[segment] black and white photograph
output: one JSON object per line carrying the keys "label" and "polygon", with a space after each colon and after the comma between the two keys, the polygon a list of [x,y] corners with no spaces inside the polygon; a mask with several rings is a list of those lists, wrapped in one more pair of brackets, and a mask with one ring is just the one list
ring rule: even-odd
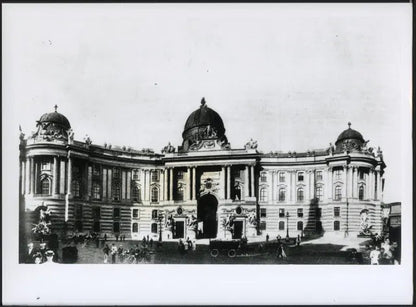
{"label": "black and white photograph", "polygon": [[95,304],[114,305],[137,304],[358,304],[409,304],[412,300],[412,95],[411,91],[412,11],[411,4],[252,4],[168,4],[158,3],[136,4],[21,4],[2,4],[3,174],[3,287],[5,304]]}

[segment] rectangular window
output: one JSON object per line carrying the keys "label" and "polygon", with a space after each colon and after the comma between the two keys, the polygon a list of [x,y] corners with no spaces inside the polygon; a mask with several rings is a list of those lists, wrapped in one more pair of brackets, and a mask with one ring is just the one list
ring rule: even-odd
{"label": "rectangular window", "polygon": [[298,208],[297,211],[297,216],[301,218],[303,217],[303,208]]}
{"label": "rectangular window", "polygon": [[340,207],[334,207],[334,217],[339,217],[340,215]]}
{"label": "rectangular window", "polygon": [[304,173],[303,172],[299,172],[298,175],[298,182],[303,182],[304,180]]}
{"label": "rectangular window", "polygon": [[335,180],[341,180],[342,176],[342,171],[341,169],[338,169],[334,170],[334,176]]}
{"label": "rectangular window", "polygon": [[184,172],[182,170],[178,170],[177,173],[177,179],[182,180],[184,176]]}
{"label": "rectangular window", "polygon": [[132,212],[132,217],[134,218],[138,218],[138,209],[133,209]]}
{"label": "rectangular window", "polygon": [[260,230],[266,230],[266,222],[265,221],[261,221],[260,224]]}
{"label": "rectangular window", "polygon": [[132,231],[133,233],[137,233],[138,231],[138,223],[133,223],[132,226]]}
{"label": "rectangular window", "polygon": [[114,222],[113,225],[113,232],[115,233],[119,233],[120,231],[120,223],[118,222]]}
{"label": "rectangular window", "polygon": [[316,186],[316,198],[320,201],[324,200],[323,199],[323,188],[322,186],[318,186],[317,188]]}
{"label": "rectangular window", "polygon": [[323,179],[323,172],[321,171],[317,171],[316,174],[316,181],[322,181]]}
{"label": "rectangular window", "polygon": [[260,211],[260,217],[262,218],[266,218],[267,214],[266,216],[266,208],[261,208]]}
{"label": "rectangular window", "polygon": [[47,161],[43,161],[42,163],[41,161],[41,170],[50,170],[51,168],[51,163]]}
{"label": "rectangular window", "polygon": [[285,222],[283,221],[279,221],[279,230],[285,230]]}
{"label": "rectangular window", "polygon": [[280,210],[279,208],[279,217],[285,217],[285,209],[281,208]]}
{"label": "rectangular window", "polygon": [[157,170],[153,170],[151,174],[152,174],[151,177],[152,182],[159,182],[159,171]]}
{"label": "rectangular window", "polygon": [[114,208],[113,211],[113,218],[115,219],[119,219],[120,217],[120,208]]}
{"label": "rectangular window", "polygon": [[93,199],[99,200],[100,198],[101,200],[101,187],[99,183],[94,182],[92,187],[93,189],[92,193]]}
{"label": "rectangular window", "polygon": [[100,209],[102,208],[98,207],[93,207],[93,218],[96,219],[100,219],[101,217],[101,211]]}
{"label": "rectangular window", "polygon": [[81,204],[77,204],[75,207],[75,219],[79,220],[82,219],[82,206]]}
{"label": "rectangular window", "polygon": [[365,174],[364,170],[360,169],[359,172],[359,178],[360,180],[364,180],[365,178]]}
{"label": "rectangular window", "polygon": [[113,179],[120,179],[121,175],[120,174],[120,169],[118,168],[113,168]]}
{"label": "rectangular window", "polygon": [[334,231],[339,231],[340,229],[340,222],[338,221],[334,221]]}
{"label": "rectangular window", "polygon": [[94,164],[93,167],[93,176],[100,176],[100,165]]}
{"label": "rectangular window", "polygon": [[279,182],[285,182],[285,172],[280,172],[279,175]]}
{"label": "rectangular window", "polygon": [[80,220],[76,221],[75,220],[74,227],[76,232],[82,232],[83,230],[83,226],[82,221],[78,221]]}
{"label": "rectangular window", "polygon": [[139,170],[135,169],[134,171],[133,169],[132,175],[132,179],[135,180],[139,180]]}
{"label": "rectangular window", "polygon": [[100,232],[100,223],[99,221],[95,221],[93,225],[93,231],[96,232]]}
{"label": "rectangular window", "polygon": [[266,172],[262,172],[261,175],[260,179],[262,183],[263,182],[267,182],[267,176]]}

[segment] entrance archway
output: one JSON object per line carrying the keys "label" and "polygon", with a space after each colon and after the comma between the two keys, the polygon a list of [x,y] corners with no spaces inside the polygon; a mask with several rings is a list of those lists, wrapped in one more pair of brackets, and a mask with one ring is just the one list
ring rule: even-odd
{"label": "entrance archway", "polygon": [[202,222],[202,228],[199,229],[198,234],[198,238],[215,238],[217,235],[217,212],[218,202],[216,197],[210,194],[206,194],[198,200],[197,213],[198,222]]}

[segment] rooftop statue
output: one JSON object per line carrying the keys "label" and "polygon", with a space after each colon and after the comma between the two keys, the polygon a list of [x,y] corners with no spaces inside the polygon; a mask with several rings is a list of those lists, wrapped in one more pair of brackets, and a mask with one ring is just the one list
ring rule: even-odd
{"label": "rooftop statue", "polygon": [[257,149],[257,141],[254,141],[251,137],[250,141],[247,142],[245,146],[246,149]]}
{"label": "rooftop statue", "polygon": [[175,152],[175,147],[171,145],[170,141],[167,146],[166,146],[162,149],[162,153],[171,153]]}

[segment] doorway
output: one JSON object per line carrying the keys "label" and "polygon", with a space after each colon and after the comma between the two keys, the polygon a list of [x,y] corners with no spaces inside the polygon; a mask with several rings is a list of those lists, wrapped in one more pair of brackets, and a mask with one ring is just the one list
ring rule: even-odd
{"label": "doorway", "polygon": [[176,221],[175,223],[175,227],[174,238],[184,238],[184,221]]}
{"label": "doorway", "polygon": [[238,239],[242,238],[243,230],[243,221],[234,221],[234,226],[233,239]]}
{"label": "doorway", "polygon": [[216,197],[210,194],[208,194],[201,197],[198,201],[197,213],[197,217],[199,222],[203,222],[202,225],[202,232],[198,234],[198,238],[215,238],[217,235],[217,210],[218,202]]}

